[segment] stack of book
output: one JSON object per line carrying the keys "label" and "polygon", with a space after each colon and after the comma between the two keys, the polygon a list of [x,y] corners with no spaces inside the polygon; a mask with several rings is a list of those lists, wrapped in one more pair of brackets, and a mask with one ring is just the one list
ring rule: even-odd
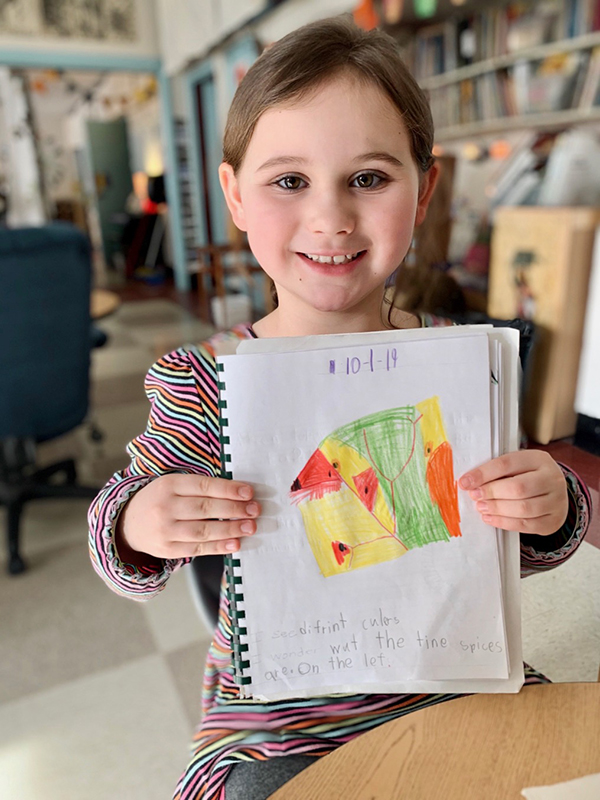
{"label": "stack of book", "polygon": [[517,62],[512,66],[492,71],[429,91],[430,103],[435,124],[438,129],[475,122],[574,109],[587,110],[600,103],[600,47],[590,51],[578,51],[553,55],[541,60]]}
{"label": "stack of book", "polygon": [[519,601],[519,535],[485,526],[466,492],[458,492],[456,481],[465,471],[518,446],[518,332],[486,326],[459,327],[243,341],[235,354],[218,358],[224,475],[253,483],[264,508],[256,532],[226,564],[232,620],[235,676],[243,695],[265,700],[358,692],[517,692],[523,682]]}
{"label": "stack of book", "polygon": [[[600,50],[598,36],[588,35],[600,30],[600,0],[551,0],[537,10],[523,3],[487,9],[464,19],[455,18],[419,29],[411,46],[403,48],[403,55],[417,79],[428,92],[434,120],[437,130],[493,120],[574,110],[587,111],[600,103]],[[463,75],[459,70],[453,79],[452,72],[469,65],[475,65]],[[561,53],[556,46],[543,46],[565,41],[565,50]],[[438,77],[450,74],[447,80]],[[573,37],[585,37],[573,42]]]}
{"label": "stack of book", "polygon": [[551,42],[583,35],[600,29],[600,0],[552,0],[542,6],[538,4],[513,3],[505,6],[485,9],[478,13],[465,18],[451,18],[442,23],[421,27],[415,36],[412,67],[417,80],[423,80],[477,62],[517,53],[523,50]]}

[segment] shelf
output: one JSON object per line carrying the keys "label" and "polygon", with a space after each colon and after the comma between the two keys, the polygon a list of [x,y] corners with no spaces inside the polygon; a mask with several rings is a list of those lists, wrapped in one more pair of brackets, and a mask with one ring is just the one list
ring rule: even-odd
{"label": "shelf", "polygon": [[549,43],[532,48],[523,49],[514,53],[485,60],[438,75],[418,80],[419,85],[426,90],[433,90],[503,68],[511,66],[520,61],[526,61],[542,59],[550,55],[592,48],[600,45],[600,30],[580,36]]}
{"label": "shelf", "polygon": [[600,122],[600,106],[585,110],[575,109],[544,113],[540,113],[517,116],[509,116],[437,129],[435,135],[435,144],[442,144],[450,141],[474,137],[482,135],[493,135],[513,131],[529,129],[551,130],[567,126]]}

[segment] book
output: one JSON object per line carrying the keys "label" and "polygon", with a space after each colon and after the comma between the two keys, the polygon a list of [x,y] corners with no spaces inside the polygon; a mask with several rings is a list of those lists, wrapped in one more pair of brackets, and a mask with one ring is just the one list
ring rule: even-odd
{"label": "book", "polygon": [[532,62],[525,60],[521,60],[516,62],[512,68],[512,77],[513,81],[516,110],[517,115],[522,115],[528,112],[530,108],[529,93],[529,89],[532,67]]}
{"label": "book", "polygon": [[233,664],[242,695],[265,701],[357,692],[515,692],[523,683],[519,614],[519,534],[499,532],[484,525],[465,493],[458,493],[455,480],[466,470],[518,445],[517,374],[518,333],[482,326],[448,328],[242,342],[236,354],[218,357],[225,475],[252,483],[263,508],[255,536],[243,540],[239,553],[225,560],[233,630]]}
{"label": "book", "polygon": [[534,151],[534,147],[536,139],[536,134],[531,132],[525,132],[515,143],[512,151],[508,158],[500,163],[496,173],[492,175],[486,190],[494,206],[501,205],[505,196],[522,176],[535,169],[538,163],[538,159]]}
{"label": "book", "polygon": [[520,176],[513,185],[501,198],[501,206],[507,206],[535,205],[538,201],[542,180],[539,172],[531,171]]}
{"label": "book", "polygon": [[565,99],[565,107],[574,109],[579,107],[581,102],[592,58],[592,54],[591,50],[581,51],[581,63],[576,78],[573,83],[572,92],[569,97],[569,93],[568,89]]}
{"label": "book", "polygon": [[584,83],[581,89],[577,104],[580,109],[589,109],[594,104],[596,95],[600,84],[600,47],[595,47],[590,55],[589,62]]}
{"label": "book", "polygon": [[529,99],[529,111],[533,113],[539,113],[563,110],[570,107],[572,103],[575,89],[581,72],[585,71],[587,58],[583,52],[573,52],[552,55],[538,62],[532,63],[528,89]]}
{"label": "book", "polygon": [[448,35],[444,25],[430,25],[422,28],[417,32],[416,42],[415,70],[420,79],[426,78],[443,73],[449,69],[446,53],[449,42]]}
{"label": "book", "polygon": [[514,53],[541,45],[548,41],[548,33],[549,21],[547,17],[532,9],[523,13],[518,13],[510,20],[507,33],[507,53]]}
{"label": "book", "polygon": [[559,134],[548,159],[539,197],[539,206],[600,206],[600,145],[592,132],[584,128],[575,128]]}

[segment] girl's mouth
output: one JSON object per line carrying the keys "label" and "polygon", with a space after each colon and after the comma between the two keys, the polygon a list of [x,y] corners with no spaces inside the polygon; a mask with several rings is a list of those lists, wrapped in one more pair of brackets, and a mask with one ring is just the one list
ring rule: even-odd
{"label": "girl's mouth", "polygon": [[366,253],[366,249],[349,254],[341,254],[332,256],[328,256],[313,254],[298,253],[297,255],[307,264],[313,269],[321,273],[338,275],[350,272]]}

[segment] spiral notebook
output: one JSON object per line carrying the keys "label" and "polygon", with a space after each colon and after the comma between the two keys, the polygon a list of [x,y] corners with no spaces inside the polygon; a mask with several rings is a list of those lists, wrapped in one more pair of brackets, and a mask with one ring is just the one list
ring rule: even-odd
{"label": "spiral notebook", "polygon": [[467,494],[456,488],[460,474],[517,444],[518,333],[477,326],[242,342],[235,354],[218,356],[223,471],[226,476],[252,483],[263,508],[256,535],[242,540],[241,550],[225,559],[232,622],[234,671],[242,696],[265,700],[354,693],[518,691],[523,682],[520,631],[518,534],[497,531],[484,524]]}

